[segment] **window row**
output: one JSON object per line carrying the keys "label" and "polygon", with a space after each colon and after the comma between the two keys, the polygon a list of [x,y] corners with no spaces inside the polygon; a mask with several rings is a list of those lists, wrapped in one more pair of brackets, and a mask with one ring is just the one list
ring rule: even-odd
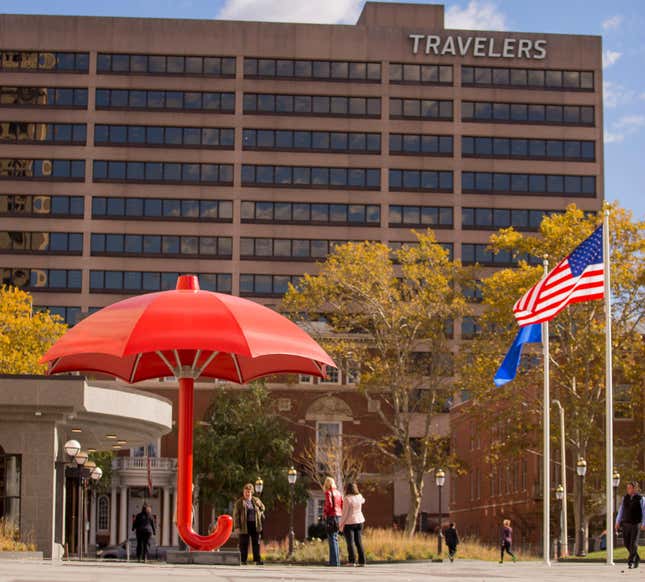
{"label": "window row", "polygon": [[520,87],[535,89],[558,89],[588,91],[594,91],[594,73],[590,71],[555,70],[545,69],[503,68],[480,67],[461,66],[462,85],[511,87],[515,88]]}
{"label": "window row", "polygon": [[297,239],[257,238],[240,237],[240,259],[257,258],[285,259],[289,258],[302,260],[323,259],[339,245],[343,244],[348,241],[336,240]]}
{"label": "window row", "polygon": [[27,253],[49,253],[74,254],[79,255],[82,253],[83,241],[83,233],[50,232],[0,231],[0,252]]}
{"label": "window row", "polygon": [[401,191],[405,190],[414,191],[425,191],[452,192],[453,188],[453,171],[411,170],[389,169],[389,189],[392,191]]}
{"label": "window row", "polygon": [[243,113],[254,114],[272,113],[290,115],[303,115],[349,117],[362,117],[379,118],[381,113],[381,104],[380,97],[366,97],[297,95],[281,94],[244,93],[243,102]]}
{"label": "window row", "polygon": [[550,140],[540,139],[484,137],[475,137],[463,136],[462,141],[462,156],[467,157],[512,158],[575,161],[595,161],[595,142],[588,140],[562,140],[554,139]]}
{"label": "window row", "polygon": [[380,168],[339,168],[317,167],[279,166],[249,165],[242,165],[242,184],[248,186],[255,186],[274,185],[284,187],[292,186],[297,187],[316,187],[334,189],[361,189],[378,190],[380,186]]}
{"label": "window row", "polygon": [[231,92],[211,92],[189,91],[121,89],[96,89],[96,109],[139,109],[168,110],[203,111],[213,111],[225,113],[233,113],[235,109],[235,95]]}
{"label": "window row", "polygon": [[450,156],[453,154],[453,136],[443,135],[403,134],[391,133],[389,139],[389,154],[441,155]]}
{"label": "window row", "polygon": [[574,125],[593,126],[595,122],[594,106],[565,105],[533,104],[487,102],[471,102],[465,101],[461,103],[462,121],[483,121],[497,123],[509,122],[535,124]]}
{"label": "window row", "polygon": [[447,84],[451,85],[453,82],[453,69],[452,65],[415,64],[390,63],[389,68],[389,79],[391,83],[404,84]]}
{"label": "window row", "polygon": [[32,107],[36,106],[86,109],[88,104],[88,89],[84,88],[56,88],[16,86],[0,86],[0,107]]}
{"label": "window row", "polygon": [[29,216],[42,217],[46,216],[65,217],[73,217],[82,218],[84,213],[84,198],[80,196],[48,195],[0,194],[0,216]]}
{"label": "window row", "polygon": [[290,283],[295,286],[299,284],[301,276],[297,275],[282,275],[260,274],[240,274],[240,296],[272,296],[276,297],[284,295],[287,291]]}
{"label": "window row", "polygon": [[29,159],[0,158],[0,179],[57,179],[71,181],[83,181],[85,174],[85,160],[73,160]]}
{"label": "window row", "polygon": [[298,80],[353,81],[374,82],[378,83],[381,79],[381,63],[342,61],[308,60],[250,58],[244,58],[244,77],[249,78],[272,78]]}
{"label": "window row", "polygon": [[233,183],[233,164],[212,164],[160,162],[108,161],[96,160],[93,163],[93,181],[123,181],[163,183],[220,184],[229,185]]}
{"label": "window row", "polygon": [[380,226],[380,205],[352,204],[332,204],[318,203],[242,201],[241,206],[241,222],[266,222],[288,224],[320,224],[343,225]]}
{"label": "window row", "polygon": [[0,51],[0,70],[8,72],[14,71],[25,72],[58,72],[87,73],[89,69],[89,53],[85,52],[67,52],[25,51],[9,50],[5,49]]}
{"label": "window row", "polygon": [[223,257],[230,258],[232,254],[232,237],[210,237],[162,235],[114,234],[92,233],[91,238],[91,255],[127,255],[165,257],[201,256],[206,257]]}
{"label": "window row", "polygon": [[535,265],[542,263],[540,258],[531,256],[524,253],[514,253],[507,250],[503,250],[495,254],[490,249],[488,244],[480,244],[462,243],[461,247],[462,255],[461,259],[463,264],[473,264],[477,263],[488,266],[516,266],[521,259]]}
{"label": "window row", "polygon": [[199,200],[147,198],[129,197],[92,197],[92,218],[107,218],[131,219],[150,218],[157,220],[194,220],[232,222],[233,204],[231,200]]}
{"label": "window row", "polygon": [[394,119],[449,120],[453,120],[453,100],[447,100],[419,99],[397,98],[390,98],[390,118]]}
{"label": "window row", "polygon": [[85,314],[81,313],[81,308],[76,306],[34,306],[35,311],[48,312],[52,315],[57,315],[70,327],[79,322]]}
{"label": "window row", "polygon": [[[399,251],[404,248],[414,248],[419,246],[419,242],[417,240],[413,241],[390,241],[387,245],[392,253],[394,261],[396,261],[395,253]],[[453,260],[454,254],[454,247],[453,243],[442,242],[438,242],[439,246],[446,251],[449,260]]]}
{"label": "window row", "polygon": [[453,228],[453,207],[413,206],[389,205],[389,226],[394,227],[420,227]]}
{"label": "window row", "polygon": [[65,144],[78,145],[85,145],[86,141],[87,133],[85,124],[54,123],[44,123],[20,121],[0,121],[0,143],[23,143],[54,144],[61,145]]}
{"label": "window row", "polygon": [[236,62],[234,57],[158,55],[152,55],[138,54],[134,55],[122,54],[99,53],[97,57],[97,72],[102,73],[168,75],[212,76],[217,77],[235,77]]}
{"label": "window row", "polygon": [[595,176],[528,174],[494,173],[488,172],[462,172],[462,192],[466,193],[493,192],[523,193],[542,194],[592,196],[596,194],[596,181]]}
{"label": "window row", "polygon": [[81,270],[49,269],[24,268],[0,268],[0,272],[2,276],[2,284],[10,285],[34,291],[56,290],[60,290],[80,292],[82,281],[82,274]]}
{"label": "window row", "polygon": [[559,211],[545,210],[519,209],[487,208],[480,208],[464,207],[462,210],[462,228],[467,229],[485,229],[496,230],[502,228],[512,227],[518,230],[530,230],[534,231],[538,229],[544,217],[551,215]]}
{"label": "window row", "polygon": [[103,125],[97,124],[94,130],[94,140],[96,145],[136,145],[178,147],[203,147],[229,149],[233,149],[234,145],[235,130],[233,128],[152,126],[128,125]]}
{"label": "window row", "polygon": [[[91,270],[90,275],[90,292],[107,292],[129,294],[141,292],[150,292],[175,289],[177,280],[180,273],[174,272],[152,272]],[[225,293],[231,293],[232,287],[232,281],[231,274],[225,273],[215,274],[198,274],[200,289]]]}
{"label": "window row", "polygon": [[243,129],[243,148],[249,150],[283,150],[355,153],[373,153],[377,154],[381,152],[381,137],[379,133],[314,131],[303,130]]}

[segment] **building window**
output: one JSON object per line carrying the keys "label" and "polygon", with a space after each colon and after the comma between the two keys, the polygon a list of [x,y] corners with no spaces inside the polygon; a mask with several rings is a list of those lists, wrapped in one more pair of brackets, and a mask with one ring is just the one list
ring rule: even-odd
{"label": "building window", "polygon": [[481,67],[461,66],[461,80],[462,86],[481,86],[554,90],[579,91],[594,91],[594,73],[590,71],[583,71],[539,69],[505,68]]}
{"label": "building window", "polygon": [[85,172],[85,160],[45,159],[28,159],[0,158],[0,179],[13,180],[37,180],[66,181],[79,182],[84,180]]}
{"label": "building window", "polygon": [[5,49],[0,51],[0,70],[8,72],[43,72],[72,73],[87,73],[89,69],[89,53],[85,52],[44,52],[11,50]]}
{"label": "building window", "polygon": [[453,171],[411,170],[389,169],[389,187],[390,191],[416,191],[439,192],[453,192]]}
{"label": "building window", "polygon": [[584,197],[594,197],[596,193],[596,176],[567,175],[502,173],[480,172],[462,172],[462,193],[506,193],[510,194],[519,193],[535,195],[564,195]]}
{"label": "building window", "polygon": [[325,499],[322,491],[310,491],[307,503],[305,525],[306,532],[309,532],[309,528],[322,522],[323,512]]}
{"label": "building window", "polygon": [[390,63],[389,68],[389,82],[395,84],[408,84],[413,85],[417,84],[438,85],[453,85],[453,65],[416,64]]}
{"label": "building window", "polygon": [[481,329],[478,323],[476,318],[471,316],[466,316],[462,318],[461,329],[461,333],[462,339],[472,339],[481,333]]}
{"label": "building window", "polygon": [[329,253],[333,252],[336,246],[341,245],[347,242],[343,240],[293,239],[282,239],[241,237],[240,242],[240,259],[255,259],[302,260],[306,261],[324,259]]}
{"label": "building window", "polygon": [[479,102],[463,101],[461,106],[462,114],[462,121],[475,122],[479,121],[491,123],[508,123],[560,125],[567,126],[595,126],[595,111],[593,106],[572,105],[507,103],[491,102]]}
{"label": "building window", "polygon": [[453,228],[453,207],[415,206],[389,205],[389,226],[409,228],[417,227],[448,228]]}
{"label": "building window", "polygon": [[453,136],[439,135],[415,134],[407,134],[391,133],[389,140],[389,153],[392,155],[420,155],[450,157],[453,155]]}
{"label": "building window", "polygon": [[19,144],[44,144],[67,145],[86,145],[86,124],[51,123],[18,121],[5,121],[0,123],[0,143]]}
{"label": "building window", "polygon": [[22,268],[4,268],[0,267],[0,272],[2,276],[2,284],[11,285],[24,289],[32,291],[46,291],[50,290],[55,291],[80,292],[81,288],[81,270]]}
{"label": "building window", "polygon": [[291,411],[292,407],[292,403],[291,399],[287,398],[279,398],[278,401],[278,411],[281,412],[287,412]]}
{"label": "building window", "polygon": [[515,253],[506,250],[493,253],[487,244],[482,244],[462,243],[461,247],[462,251],[462,255],[461,259],[463,264],[478,264],[486,266],[516,266],[520,260],[526,261],[530,264],[535,265],[541,264],[541,259],[522,253]]}
{"label": "building window", "polygon": [[326,366],[326,377],[319,380],[319,383],[324,384],[330,384],[341,385],[341,373],[339,369],[331,366]]}
{"label": "building window", "polygon": [[20,529],[21,519],[21,463],[22,459],[21,455],[5,454],[0,446],[0,519],[12,524],[16,527]]}
{"label": "building window", "polygon": [[105,160],[93,160],[93,182],[173,183],[196,184],[212,184],[233,185],[233,164],[227,164],[160,162],[145,162]]}
{"label": "building window", "polygon": [[448,121],[452,121],[453,117],[453,100],[447,100],[415,99],[409,98],[390,98],[390,119],[428,119]]}
{"label": "building window", "polygon": [[139,54],[134,55],[122,54],[99,53],[97,57],[97,74],[139,74],[173,76],[202,76],[235,78],[235,57],[199,56],[191,56]]}
{"label": "building window", "polygon": [[96,256],[129,256],[170,257],[198,256],[207,258],[217,257],[230,258],[232,254],[232,237],[209,237],[165,235],[112,234],[96,233],[91,233],[91,255]]}
{"label": "building window", "polygon": [[[177,280],[180,273],[176,272],[105,271],[93,269],[90,273],[90,293],[102,293],[133,294],[175,289]],[[224,273],[212,274],[203,274],[198,274],[200,289],[225,293],[231,293],[231,274]]]}
{"label": "building window", "polygon": [[379,154],[381,150],[381,137],[379,133],[314,131],[306,130],[244,129],[242,143],[245,150],[274,151],[310,151],[334,153]]}
{"label": "building window", "polygon": [[88,90],[84,88],[52,88],[40,87],[6,86],[0,86],[0,107],[51,107],[75,109],[87,109],[88,97]]}
{"label": "building window", "polygon": [[234,149],[234,136],[235,130],[231,128],[203,127],[154,126],[132,125],[102,125],[96,124],[94,134],[95,145],[102,146],[112,145],[125,146],[144,146],[175,148],[197,148]]}
{"label": "building window", "polygon": [[356,117],[379,118],[381,113],[380,97],[337,96],[285,94],[244,93],[243,102],[243,109],[245,114],[267,114],[311,116],[322,117]]}
{"label": "building window", "polygon": [[633,413],[631,393],[631,386],[624,384],[617,384],[614,389],[614,418],[621,420],[633,420]]}
{"label": "building window", "polygon": [[109,497],[106,495],[100,495],[97,500],[97,532],[101,533],[105,533],[109,531]]}
{"label": "building window", "polygon": [[4,253],[19,254],[39,254],[43,253],[52,254],[65,254],[82,255],[83,237],[82,233],[52,232],[0,231],[0,252]]}
{"label": "building window", "polygon": [[267,186],[274,186],[290,188],[352,189],[380,190],[380,168],[345,168],[286,166],[242,165],[242,184],[246,186],[260,187]]}
{"label": "building window", "polygon": [[316,459],[318,467],[321,473],[330,474],[336,481],[338,486],[342,486],[340,482],[340,469],[342,465],[342,422],[336,421],[317,421],[316,426]]}
{"label": "building window", "polygon": [[83,315],[80,307],[62,306],[34,306],[34,310],[39,311],[49,312],[50,314],[59,316],[67,325],[71,327],[80,321]]}
{"label": "building window", "polygon": [[201,200],[160,198],[110,197],[96,197],[92,197],[92,217],[97,218],[134,220],[142,218],[167,221],[173,220],[182,221],[203,221],[232,222],[232,200]]}
{"label": "building window", "polygon": [[380,205],[352,204],[335,204],[295,202],[241,201],[241,223],[309,224],[325,225],[368,226],[380,226]]}
{"label": "building window", "polygon": [[266,79],[277,78],[275,79],[353,82],[365,82],[378,83],[381,79],[381,64],[377,62],[300,60],[259,58],[244,58],[244,78]]}
{"label": "building window", "polygon": [[192,112],[207,112],[234,113],[235,107],[235,94],[231,92],[213,92],[157,90],[136,89],[138,90],[96,88],[96,109],[143,110],[166,110]]}
{"label": "building window", "polygon": [[521,231],[537,231],[543,219],[547,217],[563,211],[543,210],[515,209],[468,207],[462,208],[462,228],[469,230],[473,229],[482,230],[496,230],[511,227]]}
{"label": "building window", "polygon": [[[393,254],[399,251],[404,247],[418,247],[419,243],[415,240],[416,241],[389,241],[388,246]],[[449,260],[453,260],[454,250],[453,243],[447,243],[439,242],[438,244],[446,251],[448,256]],[[396,260],[396,257],[393,258]]]}
{"label": "building window", "polygon": [[477,137],[463,136],[462,141],[462,157],[477,157],[507,159],[530,159],[593,162],[595,158],[595,142],[587,140],[570,140],[486,137]]}
{"label": "building window", "polygon": [[282,275],[260,274],[248,274],[244,273],[240,275],[240,296],[249,296],[281,297],[287,292],[289,284],[296,286],[298,285],[301,277],[300,275]]}
{"label": "building window", "polygon": [[522,459],[521,464],[521,489],[524,491],[528,490],[527,489],[527,463],[526,459]]}
{"label": "building window", "polygon": [[9,194],[0,194],[0,216],[41,217],[59,217],[82,218],[84,213],[84,198],[81,196],[64,196]]}
{"label": "building window", "polygon": [[299,377],[298,383],[301,384],[313,384],[314,382],[314,377],[310,375],[306,375],[300,374]]}

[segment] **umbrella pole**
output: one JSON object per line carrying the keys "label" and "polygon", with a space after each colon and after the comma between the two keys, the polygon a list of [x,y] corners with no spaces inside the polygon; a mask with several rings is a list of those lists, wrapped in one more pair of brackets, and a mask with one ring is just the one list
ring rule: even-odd
{"label": "umbrella pole", "polygon": [[218,548],[226,542],[230,536],[232,529],[232,518],[227,515],[220,516],[215,529],[210,535],[204,536],[198,534],[192,529],[193,457],[193,417],[194,395],[194,379],[190,377],[179,377],[178,440],[177,478],[177,524],[178,533],[187,545],[194,550],[209,551]]}

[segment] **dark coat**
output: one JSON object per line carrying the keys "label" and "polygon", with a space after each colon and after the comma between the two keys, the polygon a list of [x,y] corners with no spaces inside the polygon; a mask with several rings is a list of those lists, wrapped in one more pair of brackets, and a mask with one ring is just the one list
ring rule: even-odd
{"label": "dark coat", "polygon": [[445,541],[448,546],[452,546],[456,547],[459,543],[459,539],[457,531],[455,527],[450,527],[445,530],[444,538],[445,536]]}
{"label": "dark coat", "polygon": [[146,532],[156,536],[156,530],[154,521],[151,515],[147,511],[143,510],[136,515],[132,528],[137,534]]}
{"label": "dark coat", "polygon": [[[233,516],[234,529],[243,534],[248,534],[247,521],[247,509],[243,497],[237,500],[234,505]],[[261,501],[257,497],[253,496],[251,499],[255,510],[255,520],[256,530],[259,534],[262,530],[265,514],[265,507]]]}

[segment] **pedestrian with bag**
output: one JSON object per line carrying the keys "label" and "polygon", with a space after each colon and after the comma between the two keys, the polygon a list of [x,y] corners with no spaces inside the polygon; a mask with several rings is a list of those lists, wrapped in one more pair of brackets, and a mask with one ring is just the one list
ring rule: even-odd
{"label": "pedestrian with bag", "polygon": [[623,499],[617,514],[615,526],[616,531],[622,528],[624,545],[628,552],[628,568],[638,568],[640,563],[640,557],[638,551],[640,529],[645,529],[645,498],[639,492],[639,484],[635,481],[627,483],[626,490],[626,494]]}
{"label": "pedestrian with bag", "polygon": [[241,558],[241,564],[246,565],[248,557],[249,541],[251,541],[253,560],[258,565],[264,565],[261,556],[259,542],[263,526],[265,515],[265,507],[259,498],[253,496],[255,486],[248,482],[243,488],[243,495],[235,502],[233,512],[233,522],[235,531],[239,534],[239,546]]}
{"label": "pedestrian with bag", "polygon": [[507,552],[511,557],[514,563],[518,560],[512,551],[512,530],[511,523],[510,519],[503,520],[503,525],[501,535],[501,548],[500,559],[499,564],[503,563],[504,559],[504,552]]}
{"label": "pedestrian with bag", "polygon": [[[340,533],[344,534],[348,550],[348,566],[357,566],[364,567],[366,562],[362,541],[362,532],[365,520],[362,510],[362,506],[365,502],[364,498],[360,493],[358,487],[355,483],[347,483],[342,505],[342,513],[339,525],[339,529]],[[356,560],[356,555],[354,549],[354,543],[356,546],[356,552],[358,556],[358,563]]]}
{"label": "pedestrian with bag", "polygon": [[329,566],[337,567],[340,566],[340,560],[338,539],[339,521],[342,514],[343,501],[342,496],[338,490],[337,490],[334,478],[327,476],[323,485],[324,497],[323,516],[326,526],[326,530],[329,547]]}
{"label": "pedestrian with bag", "polygon": [[446,530],[444,535],[446,544],[448,548],[448,554],[450,562],[453,562],[457,550],[457,546],[459,543],[459,537],[454,522],[450,522],[449,526]]}

